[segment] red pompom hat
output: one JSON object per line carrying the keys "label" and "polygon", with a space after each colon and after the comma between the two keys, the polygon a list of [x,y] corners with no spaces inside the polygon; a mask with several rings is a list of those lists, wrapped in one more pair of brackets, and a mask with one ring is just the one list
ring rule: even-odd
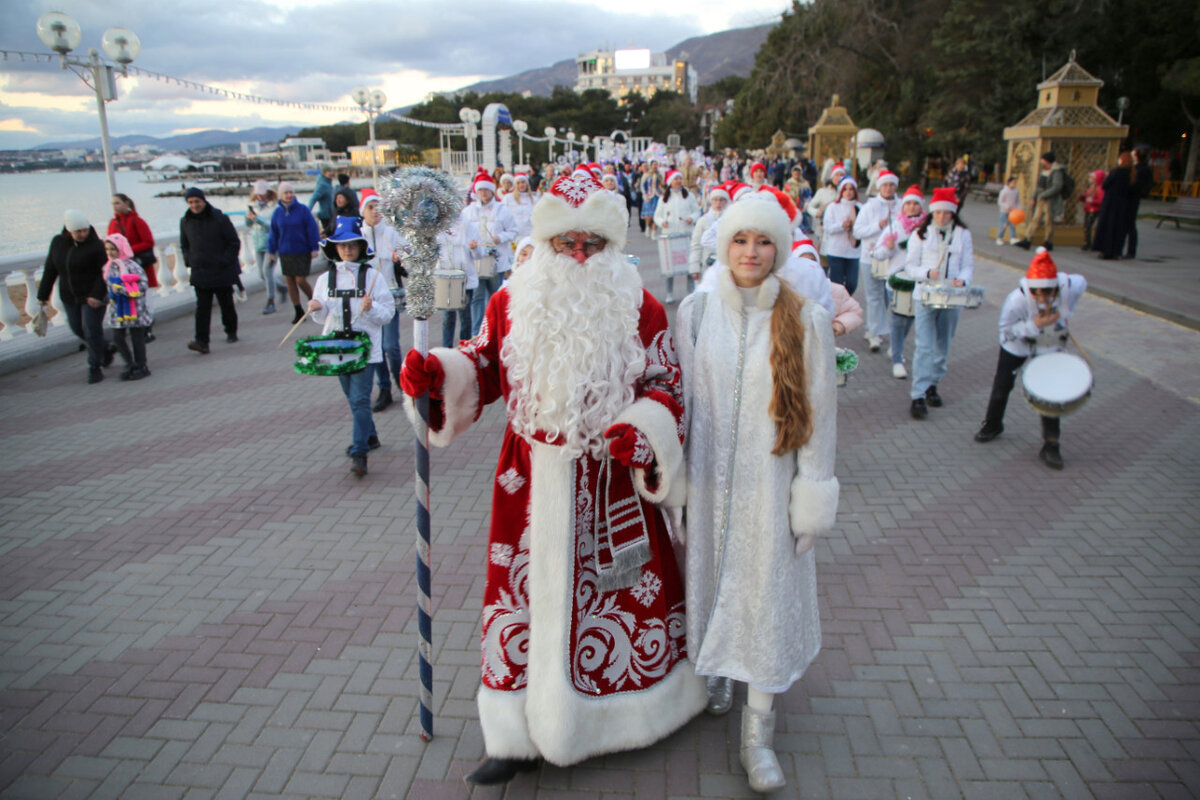
{"label": "red pompom hat", "polygon": [[1043,248],[1039,247],[1031,262],[1026,274],[1026,285],[1030,288],[1058,288],[1058,273],[1056,265],[1049,253]]}
{"label": "red pompom hat", "polygon": [[750,168],[749,174],[752,176],[757,171],[761,171],[765,174],[767,170],[766,166],[761,162],[753,162]]}
{"label": "red pompom hat", "polygon": [[880,186],[886,183],[891,183],[898,186],[899,180],[897,175],[889,170],[884,169],[880,171],[876,177],[876,185]]}
{"label": "red pompom hat", "polygon": [[945,211],[956,212],[958,207],[957,197],[955,191],[952,187],[940,187],[934,189],[929,207],[930,212],[941,211]]}

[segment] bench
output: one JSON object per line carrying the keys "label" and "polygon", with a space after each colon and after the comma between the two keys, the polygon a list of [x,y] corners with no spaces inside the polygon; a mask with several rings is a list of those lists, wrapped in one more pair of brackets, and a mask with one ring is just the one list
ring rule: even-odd
{"label": "bench", "polygon": [[1153,212],[1159,219],[1156,229],[1165,221],[1173,221],[1178,229],[1180,220],[1195,220],[1200,221],[1200,198],[1178,198],[1168,210]]}
{"label": "bench", "polygon": [[986,200],[993,200],[997,198],[999,193],[1003,187],[1002,183],[989,182],[982,185],[973,187],[970,190],[971,194],[980,196]]}

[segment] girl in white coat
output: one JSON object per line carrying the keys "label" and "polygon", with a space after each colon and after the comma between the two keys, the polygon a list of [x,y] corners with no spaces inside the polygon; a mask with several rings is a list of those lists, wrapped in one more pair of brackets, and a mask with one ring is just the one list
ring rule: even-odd
{"label": "girl in white coat", "polygon": [[742,712],[741,760],[753,789],[766,792],[784,785],[782,770],[773,749],[773,698],[799,679],[821,648],[813,539],[833,527],[839,492],[834,470],[836,435],[835,355],[830,315],[819,303],[804,299],[776,276],[790,253],[791,226],[785,212],[770,198],[751,198],[730,206],[723,215],[717,250],[721,264],[716,291],[694,293],[683,301],[675,320],[688,417],[687,550],[688,653],[698,673],[709,677],[710,713],[725,713],[732,703],[732,679],[749,683],[748,701]]}
{"label": "girl in white coat", "polygon": [[[691,236],[694,225],[700,216],[699,206],[695,195],[684,188],[682,175],[679,171],[671,169],[666,176],[666,189],[658,203],[654,215],[654,223],[660,237]],[[673,295],[674,277],[671,273],[666,278],[666,304],[671,304],[675,302]],[[687,290],[689,294],[694,290],[694,277],[689,273],[687,277]]]}
{"label": "girl in white coat", "polygon": [[853,232],[853,227],[861,206],[858,200],[857,182],[847,175],[839,184],[838,200],[825,208],[823,215],[822,253],[826,256],[829,280],[844,285],[850,295],[855,293],[858,281],[860,246]]}
{"label": "girl in white coat", "polygon": [[529,236],[531,232],[531,218],[533,206],[536,199],[531,191],[528,176],[524,173],[517,173],[513,179],[514,185],[514,190],[504,196],[502,202],[507,207],[516,223],[518,231],[518,239]]}

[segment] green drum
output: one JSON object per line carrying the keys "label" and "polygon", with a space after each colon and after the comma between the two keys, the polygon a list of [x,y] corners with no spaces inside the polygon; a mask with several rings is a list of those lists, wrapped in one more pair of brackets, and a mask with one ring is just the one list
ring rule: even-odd
{"label": "green drum", "polygon": [[296,342],[295,347],[297,358],[294,367],[297,372],[304,375],[331,376],[349,375],[363,370],[367,367],[371,350],[371,341],[368,334],[361,332],[337,332],[329,334],[302,338]]}

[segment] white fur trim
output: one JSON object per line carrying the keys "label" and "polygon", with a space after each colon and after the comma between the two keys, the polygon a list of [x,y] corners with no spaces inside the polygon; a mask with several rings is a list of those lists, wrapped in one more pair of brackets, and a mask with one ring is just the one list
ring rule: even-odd
{"label": "white fur trim", "polygon": [[[445,379],[443,385],[443,402],[445,421],[441,430],[435,432],[431,427],[429,433],[430,443],[436,446],[445,447],[470,426],[479,414],[479,395],[477,375],[474,363],[466,356],[457,350],[444,348],[432,348],[430,353],[437,356],[443,368]],[[415,423],[416,418],[415,401],[405,395],[404,409],[410,421]]]}
{"label": "white fur trim", "polygon": [[775,244],[776,252],[773,270],[777,269],[785,263],[790,255],[792,243],[791,225],[786,214],[771,193],[755,194],[734,203],[722,214],[717,235],[716,256],[721,263],[728,264],[728,250],[733,238],[743,230],[750,230],[764,234]]}
{"label": "white fur trim", "polygon": [[[570,635],[573,588],[572,547],[574,461],[564,456],[561,448],[534,442],[531,448],[530,531],[530,636],[528,656],[528,690],[510,693],[480,690],[479,707],[487,752],[492,756],[526,753],[520,721],[514,718],[523,711],[528,740],[549,763],[566,766],[600,754],[644,747],[675,731],[698,713],[707,703],[705,686],[688,660],[680,662],[670,675],[648,690],[591,698],[574,690],[564,660]],[[512,694],[511,698],[496,698],[496,694]]]}
{"label": "white fur trim", "polygon": [[686,476],[682,468],[684,459],[674,417],[662,404],[647,398],[643,398],[636,401],[618,416],[617,422],[630,424],[645,434],[654,452],[659,478],[657,491],[652,492],[647,488],[645,469],[634,469],[634,484],[639,494],[648,501],[658,503],[665,501],[672,486],[679,481],[686,482]]}
{"label": "white fur trim", "polygon": [[797,536],[807,534],[819,535],[827,532],[833,527],[836,517],[839,494],[839,483],[836,477],[825,480],[812,480],[796,477],[791,483],[789,506],[789,515],[792,533]]}
{"label": "white fur trim", "polygon": [[541,754],[531,740],[525,714],[526,690],[504,691],[481,686],[477,699],[480,721],[485,741],[486,752],[489,757],[528,760],[538,758]]}
{"label": "white fur trim", "polygon": [[937,211],[944,211],[957,212],[957,204],[946,201],[939,201],[937,202],[933,202],[929,204],[929,210],[931,213]]}
{"label": "white fur trim", "polygon": [[628,225],[628,216],[624,204],[606,191],[594,191],[580,207],[575,208],[561,198],[552,194],[545,194],[535,205],[531,214],[532,236],[535,242],[548,242],[552,237],[573,230],[591,232],[604,237],[616,250],[624,250]]}
{"label": "white fur trim", "polygon": [[[720,264],[720,271],[717,276],[717,292],[726,306],[740,311],[743,307],[742,295],[733,281],[731,268]],[[755,303],[756,307],[762,310],[772,310],[779,295],[780,285],[778,277],[773,274],[769,274],[760,286]]]}

